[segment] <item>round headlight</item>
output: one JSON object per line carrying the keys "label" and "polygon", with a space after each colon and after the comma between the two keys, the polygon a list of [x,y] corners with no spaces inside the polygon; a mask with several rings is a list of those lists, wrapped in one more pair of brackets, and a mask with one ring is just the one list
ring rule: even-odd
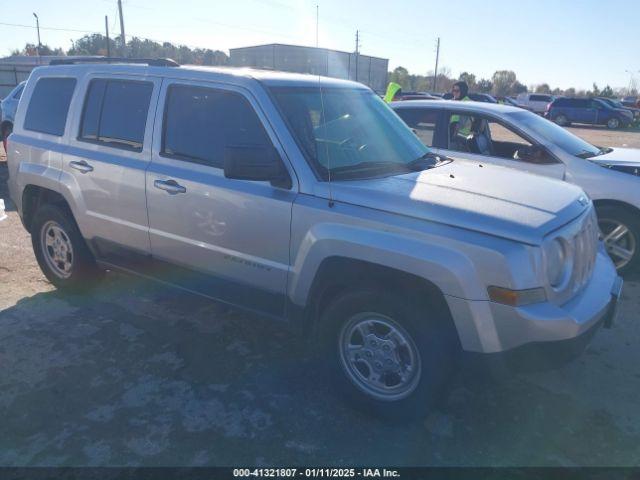
{"label": "round headlight", "polygon": [[544,253],[546,265],[547,278],[550,285],[554,288],[558,288],[563,284],[568,272],[570,265],[567,253],[567,248],[562,240],[556,239],[544,245]]}

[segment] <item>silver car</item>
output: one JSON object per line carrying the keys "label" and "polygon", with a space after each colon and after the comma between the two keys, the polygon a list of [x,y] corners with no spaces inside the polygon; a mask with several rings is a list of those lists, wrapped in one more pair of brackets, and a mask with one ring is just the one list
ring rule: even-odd
{"label": "silver car", "polygon": [[23,81],[16,86],[0,103],[1,114],[0,131],[0,140],[4,140],[11,134],[13,127],[16,112],[26,81]]}
{"label": "silver car", "polygon": [[312,374],[327,374],[335,391],[342,392],[359,406],[393,418],[425,414],[441,394],[459,365],[509,372],[518,367],[545,368],[579,354],[599,326],[612,323],[622,283],[599,238],[593,203],[577,186],[500,167],[435,156],[371,90],[357,83],[314,76],[237,69],[182,67],[157,61],[147,65],[105,65],[87,64],[41,67],[32,72],[19,107],[8,154],[11,196],[32,239],[36,257],[46,277],[59,288],[81,290],[97,283],[103,269],[115,269],[157,280],[291,324],[317,359]]}
{"label": "silver car", "polygon": [[[599,219],[599,227],[603,233],[607,249],[621,274],[640,267],[640,149],[599,147],[592,145],[563,128],[541,117],[514,107],[474,102],[410,101],[393,103],[392,107],[431,149],[443,155],[451,155],[478,162],[504,166],[573,183],[583,188],[595,204]],[[472,127],[463,136],[456,133],[452,119],[456,117],[466,118]]]}

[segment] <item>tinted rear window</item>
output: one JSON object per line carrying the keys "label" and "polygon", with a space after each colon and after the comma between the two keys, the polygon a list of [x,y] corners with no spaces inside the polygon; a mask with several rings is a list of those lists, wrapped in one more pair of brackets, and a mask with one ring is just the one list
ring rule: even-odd
{"label": "tinted rear window", "polygon": [[58,136],[62,136],[64,132],[66,121],[71,100],[76,84],[76,80],[72,78],[41,78],[36,84],[28,106],[24,123],[24,129]]}
{"label": "tinted rear window", "polygon": [[555,108],[556,107],[579,108],[588,108],[590,103],[589,100],[584,99],[572,98],[565,98],[563,99],[559,99],[552,103]]}
{"label": "tinted rear window", "polygon": [[96,79],[91,82],[86,96],[80,134],[81,139],[103,143],[114,147],[138,150],[142,149],[147,118],[153,86],[151,82]]}
{"label": "tinted rear window", "polygon": [[531,95],[530,97],[530,101],[535,101],[550,102],[552,99],[553,98],[547,95]]}
{"label": "tinted rear window", "polygon": [[210,88],[174,85],[169,88],[166,103],[162,154],[217,167],[223,167],[225,147],[233,145],[267,146],[272,145],[259,119],[250,104],[239,94]]}

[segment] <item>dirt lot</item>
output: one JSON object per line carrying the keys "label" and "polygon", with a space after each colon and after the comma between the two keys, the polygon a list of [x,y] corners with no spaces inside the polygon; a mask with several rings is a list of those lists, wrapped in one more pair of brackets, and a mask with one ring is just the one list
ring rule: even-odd
{"label": "dirt lot", "polygon": [[[638,401],[640,390],[640,282],[637,277],[626,281],[623,308],[614,329],[600,331],[583,357],[558,371],[517,376],[503,383],[479,389],[456,385],[448,402],[423,422],[397,427],[367,417],[346,407],[331,391],[315,384],[313,375],[289,346],[289,334],[278,326],[240,314],[200,298],[117,275],[109,275],[99,292],[82,297],[66,297],[53,290],[37,268],[28,236],[9,203],[9,217],[0,226],[0,465],[371,465],[425,465],[640,466],[640,419]],[[640,133],[606,131],[599,129],[574,129],[598,145],[640,146]],[[0,198],[6,198],[6,164],[0,160]]]}

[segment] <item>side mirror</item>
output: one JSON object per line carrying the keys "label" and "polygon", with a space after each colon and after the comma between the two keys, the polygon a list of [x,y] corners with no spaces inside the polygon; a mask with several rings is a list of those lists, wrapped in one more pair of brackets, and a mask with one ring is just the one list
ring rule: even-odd
{"label": "side mirror", "polygon": [[514,159],[517,160],[537,164],[550,164],[555,163],[546,150],[543,146],[539,145],[534,145],[530,146],[524,146],[518,149],[514,154]]}
{"label": "side mirror", "polygon": [[275,186],[282,188],[291,188],[291,180],[276,149],[272,147],[246,145],[226,146],[224,153],[224,174],[226,178],[242,180],[257,181],[269,181]]}

